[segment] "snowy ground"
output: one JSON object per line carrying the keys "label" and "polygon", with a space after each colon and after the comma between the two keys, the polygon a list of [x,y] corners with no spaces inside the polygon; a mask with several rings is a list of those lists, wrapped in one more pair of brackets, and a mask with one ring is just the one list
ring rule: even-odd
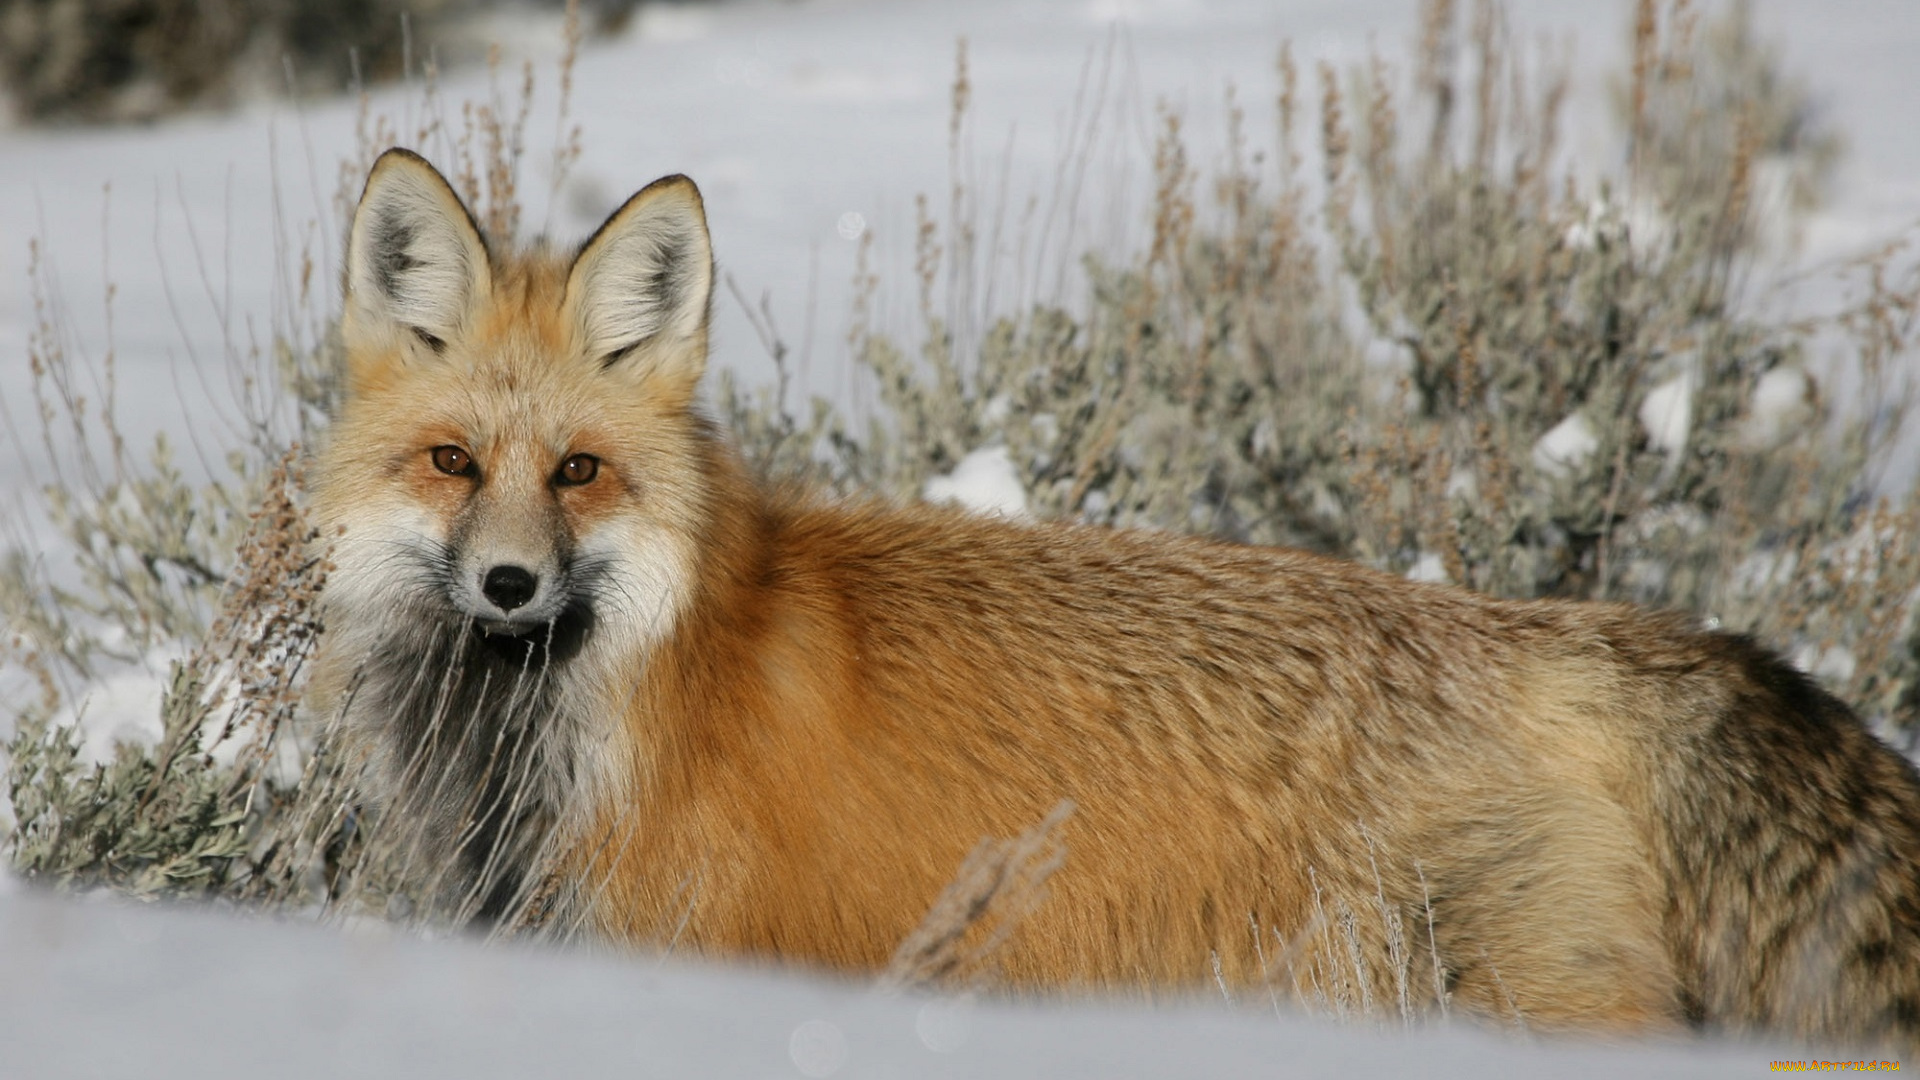
{"label": "snowy ground", "polygon": [[[567,186],[554,193],[544,164],[554,116],[550,66],[528,136],[530,228],[577,238],[631,191],[664,172],[686,172],[702,184],[721,265],[755,303],[764,294],[797,356],[804,389],[859,403],[841,355],[858,240],[874,238],[884,325],[907,325],[914,196],[924,193],[943,210],[950,184],[947,124],[955,37],[969,38],[973,110],[959,168],[987,224],[1001,219],[1004,252],[973,306],[1006,308],[1052,295],[1077,252],[1138,240],[1155,101],[1183,109],[1203,167],[1218,153],[1224,87],[1236,84],[1258,139],[1268,129],[1277,43],[1290,38],[1302,65],[1402,53],[1414,30],[1414,0],[970,0],[743,0],[714,7],[648,6],[624,38],[592,44],[580,60],[572,112],[585,127],[585,155]],[[789,1039],[807,1018],[837,1024],[847,1047],[845,1075],[1165,1075],[1358,1061],[1441,1075],[1477,1075],[1502,1062],[1565,1074],[1763,1069],[1765,1054],[1526,1049],[1463,1032],[1377,1039],[1203,1005],[1187,1011],[980,1008],[961,1050],[934,1057],[912,1033],[919,1004],[768,976],[352,939],[292,928],[17,898],[0,899],[0,1072],[112,1075],[209,1052],[332,1076],[343,1052],[448,1075],[516,1075],[570,1046],[580,1065],[716,1075],[795,1075]],[[229,360],[310,319],[297,305],[299,252],[311,251],[323,300],[335,279],[337,161],[353,147],[355,105],[270,102],[128,130],[0,130],[0,357],[0,537],[34,528],[27,494],[57,476],[38,440],[21,353],[35,320],[27,244],[37,239],[53,288],[47,299],[72,354],[116,360],[115,398],[136,448],[166,430],[193,470],[235,439],[239,413]],[[1920,124],[1913,123],[1920,9],[1912,0],[1761,1],[1759,21],[1821,93],[1852,142],[1834,202],[1810,224],[1805,259],[1814,266],[1847,256],[1920,220]],[[1576,36],[1573,157],[1602,162],[1615,153],[1598,73],[1623,51],[1628,4],[1521,0],[1511,5],[1520,32]],[[165,656],[105,686],[87,708],[96,750],[154,720]],[[722,293],[715,361],[759,382],[771,370],[738,302]],[[494,27],[511,48],[544,59],[557,53],[558,24],[546,17],[502,16]],[[484,73],[458,70],[442,81],[447,101],[485,96]],[[374,111],[403,117],[418,109],[418,88],[377,92]],[[1085,183],[1061,185],[1062,162],[1087,161]],[[1094,122],[1075,100],[1105,101]],[[1093,150],[1068,148],[1092,128]]]}
{"label": "snowy ground", "polygon": [[1689,1043],[1634,1047],[1538,1042],[1457,1026],[1410,1032],[1365,1032],[1214,1000],[1154,1008],[1122,1003],[1005,1003],[890,995],[865,987],[770,972],[388,937],[375,931],[348,934],[263,920],[30,894],[0,900],[0,1076],[26,1077],[403,1077],[843,1077],[1110,1080],[1126,1077],[1234,1077],[1351,1074],[1442,1077],[1741,1077],[1758,1075],[1772,1059],[1822,1056],[1783,1046]]}

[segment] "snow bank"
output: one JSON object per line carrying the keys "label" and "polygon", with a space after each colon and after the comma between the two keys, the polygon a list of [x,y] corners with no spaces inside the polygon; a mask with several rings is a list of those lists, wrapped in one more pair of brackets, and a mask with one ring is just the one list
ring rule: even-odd
{"label": "snow bank", "polygon": [[138,1076],[152,1080],[228,1076],[465,1078],[559,1076],[1025,1078],[1105,1080],[1128,1077],[1332,1075],[1635,1077],[1753,1077],[1789,1048],[1697,1042],[1608,1045],[1524,1041],[1461,1025],[1411,1032],[1378,1032],[1277,1014],[1264,1000],[1233,1008],[1216,998],[1157,1008],[1122,1002],[1005,1003],[888,995],[867,987],[763,970],[407,938],[372,932],[355,934],[205,911],[64,898],[29,890],[0,899],[0,1073],[19,1077]]}

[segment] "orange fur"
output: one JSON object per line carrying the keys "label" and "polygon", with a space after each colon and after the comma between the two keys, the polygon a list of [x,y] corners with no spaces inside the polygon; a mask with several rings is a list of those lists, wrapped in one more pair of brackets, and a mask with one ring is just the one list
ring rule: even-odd
{"label": "orange fur", "polygon": [[[1631,1029],[1693,1024],[1911,1033],[1920,1019],[1920,782],[1841,706],[1746,641],[1622,606],[1503,602],[1298,552],[1066,525],[1033,525],[781,491],[755,480],[695,410],[711,275],[697,195],[681,180],[637,195],[576,258],[487,252],[449,189],[419,160],[389,154],[375,169],[349,248],[347,400],[323,460],[316,506],[340,536],[327,658],[313,698],[386,750],[391,804],[458,837],[485,816],[424,783],[441,769],[493,776],[443,746],[473,724],[529,742],[524,818],[496,815],[493,841],[533,822],[560,846],[589,923],[610,938],[869,972],[882,968],[980,838],[1015,835],[1070,798],[1066,864],[999,956],[1001,973],[1020,987],[1185,987],[1212,979],[1303,985],[1338,930],[1354,941],[1376,1000],[1398,994],[1390,926],[1399,920],[1413,998],[1431,1000],[1437,980],[1460,1006],[1537,1025]],[[591,618],[523,624],[491,605],[484,575],[507,555],[545,570]],[[523,733],[457,664],[506,639],[542,709]],[[487,264],[464,277],[409,278],[428,253],[481,251]],[[567,487],[554,470],[577,453],[599,460],[596,480]],[[429,455],[447,444],[471,453],[477,472],[449,475]],[[407,678],[424,665],[461,707],[451,713]],[[634,288],[637,315],[600,293]],[[605,579],[568,568],[598,557]],[[1844,906],[1845,930],[1819,929]]]}

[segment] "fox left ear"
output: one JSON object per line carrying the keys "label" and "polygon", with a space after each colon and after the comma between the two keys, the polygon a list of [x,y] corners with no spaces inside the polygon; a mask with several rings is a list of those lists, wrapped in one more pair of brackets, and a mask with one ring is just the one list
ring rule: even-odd
{"label": "fox left ear", "polygon": [[628,367],[647,381],[663,376],[690,395],[704,369],[713,273],[711,247],[701,196],[693,181],[677,175],[654,181],[617,210],[585,244],[570,270],[566,301],[585,339],[590,356],[610,369]]}

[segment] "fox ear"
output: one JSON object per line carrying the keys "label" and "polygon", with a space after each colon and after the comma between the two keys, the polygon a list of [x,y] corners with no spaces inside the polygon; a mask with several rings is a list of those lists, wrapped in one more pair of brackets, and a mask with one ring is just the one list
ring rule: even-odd
{"label": "fox ear", "polygon": [[626,367],[647,380],[663,375],[690,395],[705,367],[705,339],[713,281],[711,246],[701,196],[693,181],[677,175],[654,181],[617,210],[585,244],[570,270],[566,300],[585,339],[590,356],[610,369]]}
{"label": "fox ear", "polygon": [[372,167],[350,228],[346,256],[346,316],[343,327],[349,347],[392,343],[421,344],[437,352],[461,330],[473,305],[491,289],[487,248],[471,215],[442,175],[420,156],[396,147],[382,154]]}

